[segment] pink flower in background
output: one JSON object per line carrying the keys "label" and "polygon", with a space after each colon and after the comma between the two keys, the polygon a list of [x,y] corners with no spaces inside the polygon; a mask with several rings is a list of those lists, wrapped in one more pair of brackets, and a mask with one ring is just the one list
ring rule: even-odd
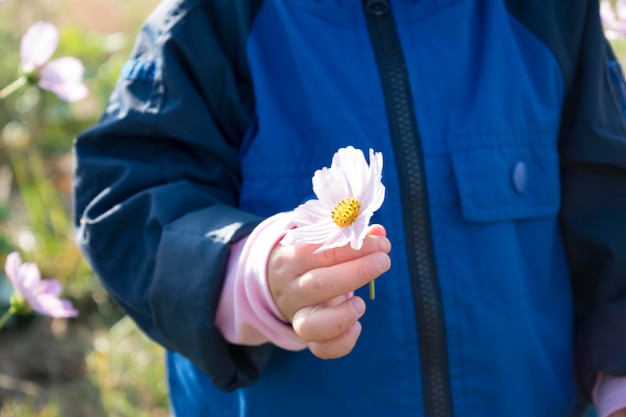
{"label": "pink flower in background", "polygon": [[626,0],[617,0],[615,4],[615,10],[614,10],[610,0],[600,0],[600,15],[607,39],[612,40],[620,39],[626,37]]}
{"label": "pink flower in background", "polygon": [[78,311],[73,307],[70,301],[59,298],[62,290],[61,284],[56,280],[42,280],[39,269],[35,263],[22,263],[20,256],[17,252],[12,252],[7,256],[5,266],[6,275],[11,282],[16,293],[12,301],[21,302],[25,301],[35,312],[48,316],[56,318],[63,318],[74,317],[78,315]]}
{"label": "pink flower in background", "polygon": [[286,244],[323,244],[314,252],[318,253],[332,248],[344,246],[349,243],[353,249],[360,249],[367,232],[370,220],[375,211],[379,209],[384,201],[385,189],[381,181],[383,161],[382,153],[370,150],[368,164],[362,151],[351,147],[338,149],[333,157],[331,167],[315,171],[312,181],[314,192],[318,199],[305,202],[294,210],[294,223],[298,227],[288,230],[281,243]]}
{"label": "pink flower in background", "polygon": [[87,88],[83,82],[84,67],[79,59],[72,57],[64,57],[49,61],[56,49],[59,41],[59,33],[57,29],[52,23],[44,22],[38,22],[31,26],[22,39],[20,48],[21,66],[23,72],[30,82],[36,82],[41,88],[52,92],[57,95],[60,99],[71,102],[80,100],[86,96],[88,92]]}

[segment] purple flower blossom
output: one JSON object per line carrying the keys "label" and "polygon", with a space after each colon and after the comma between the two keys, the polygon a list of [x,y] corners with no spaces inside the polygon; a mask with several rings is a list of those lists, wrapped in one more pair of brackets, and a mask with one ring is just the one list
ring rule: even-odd
{"label": "purple flower blossom", "polygon": [[36,312],[40,314],[56,318],[65,318],[78,316],[78,312],[68,300],[60,299],[62,288],[58,280],[42,280],[39,269],[35,263],[22,263],[20,256],[17,252],[12,252],[7,256],[5,266],[6,275],[11,282],[16,293],[13,299],[20,301],[24,301]]}
{"label": "purple flower blossom", "polygon": [[600,5],[600,17],[605,30],[605,36],[610,40],[617,40],[626,37],[626,0],[617,0],[615,4],[615,11],[610,0],[601,0]]}
{"label": "purple flower blossom", "polygon": [[60,99],[71,102],[80,100],[86,96],[88,92],[87,88],[83,82],[84,67],[79,59],[72,57],[64,57],[49,61],[57,47],[59,40],[59,33],[57,29],[52,23],[44,22],[38,22],[31,26],[21,40],[20,53],[22,71],[29,80],[37,83],[41,88],[55,93]]}

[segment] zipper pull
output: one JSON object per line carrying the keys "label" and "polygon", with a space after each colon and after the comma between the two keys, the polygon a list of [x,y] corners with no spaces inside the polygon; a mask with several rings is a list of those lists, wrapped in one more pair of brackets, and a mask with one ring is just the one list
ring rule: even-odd
{"label": "zipper pull", "polygon": [[390,9],[389,0],[364,0],[365,11],[372,16],[382,16],[388,13]]}

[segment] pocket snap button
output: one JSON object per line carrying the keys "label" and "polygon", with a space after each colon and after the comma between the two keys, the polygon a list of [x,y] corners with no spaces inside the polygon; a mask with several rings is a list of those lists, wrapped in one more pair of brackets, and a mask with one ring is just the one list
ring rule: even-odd
{"label": "pocket snap button", "polygon": [[527,187],[527,170],[526,165],[523,161],[518,161],[514,166],[512,170],[511,178],[513,187],[517,194],[523,194]]}

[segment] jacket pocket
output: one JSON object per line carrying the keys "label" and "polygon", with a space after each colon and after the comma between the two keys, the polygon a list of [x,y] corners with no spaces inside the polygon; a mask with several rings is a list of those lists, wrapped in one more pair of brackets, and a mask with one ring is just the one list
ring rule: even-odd
{"label": "jacket pocket", "polygon": [[524,145],[520,146],[489,147],[452,152],[453,169],[459,193],[462,214],[465,219],[474,222],[491,222],[557,215],[560,205],[560,187],[558,154],[554,145]]}
{"label": "jacket pocket", "polygon": [[524,143],[498,146],[491,146],[455,151],[451,154],[454,175],[457,188],[461,224],[446,236],[454,255],[451,259],[456,274],[455,281],[465,296],[471,294],[481,299],[492,308],[505,314],[527,309],[532,305],[556,305],[556,298],[564,302],[568,289],[568,276],[559,225],[560,191],[559,159],[555,144]]}

